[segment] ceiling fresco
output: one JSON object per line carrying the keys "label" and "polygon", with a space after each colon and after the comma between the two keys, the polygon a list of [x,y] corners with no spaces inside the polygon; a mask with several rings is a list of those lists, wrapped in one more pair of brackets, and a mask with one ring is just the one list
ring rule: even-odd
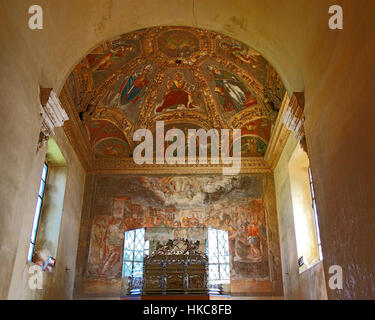
{"label": "ceiling fresco", "polygon": [[242,133],[242,157],[264,157],[285,91],[279,76],[269,63],[257,52],[240,42],[219,33],[188,27],[154,27],[125,34],[101,44],[83,59],[68,77],[65,87],[75,113],[78,125],[86,140],[87,149],[92,151],[95,159],[113,159],[131,156],[135,145],[131,140],[134,131],[140,128],[154,128],[156,120],[164,120],[169,127],[210,129],[239,128]]}

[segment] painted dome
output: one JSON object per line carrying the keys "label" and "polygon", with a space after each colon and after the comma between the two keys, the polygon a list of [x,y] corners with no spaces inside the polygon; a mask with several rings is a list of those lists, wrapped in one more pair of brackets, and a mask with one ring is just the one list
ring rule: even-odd
{"label": "painted dome", "polygon": [[243,43],[218,33],[189,27],[154,27],[128,33],[102,43],[85,57],[72,72],[67,81],[66,86],[81,126],[85,128],[88,148],[92,150],[95,158],[121,158],[131,156],[134,145],[131,138],[135,130],[142,128],[155,128],[155,122],[163,120],[168,127],[181,129],[198,128],[210,129],[239,128],[242,134],[242,155],[246,157],[264,157],[273,127],[285,90],[280,78],[273,68],[260,54]]}

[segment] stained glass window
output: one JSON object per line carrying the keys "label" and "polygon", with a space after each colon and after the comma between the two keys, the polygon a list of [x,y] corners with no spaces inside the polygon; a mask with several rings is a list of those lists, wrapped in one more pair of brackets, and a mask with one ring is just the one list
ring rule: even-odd
{"label": "stained glass window", "polygon": [[33,257],[37,235],[41,212],[42,210],[45,191],[47,176],[48,171],[48,167],[46,163],[44,163],[42,173],[39,190],[38,195],[37,203],[34,214],[34,217],[32,229],[30,241],[28,253],[28,260],[31,262]]}
{"label": "stained glass window", "polygon": [[223,230],[208,228],[208,240],[207,253],[209,260],[209,281],[219,283],[225,283],[229,282],[230,278],[229,252],[228,232]]}
{"label": "stained glass window", "polygon": [[138,278],[143,276],[143,258],[144,254],[149,254],[149,241],[145,241],[145,228],[140,228],[142,229],[138,229],[125,232],[124,248],[123,267],[123,277],[129,277]]}

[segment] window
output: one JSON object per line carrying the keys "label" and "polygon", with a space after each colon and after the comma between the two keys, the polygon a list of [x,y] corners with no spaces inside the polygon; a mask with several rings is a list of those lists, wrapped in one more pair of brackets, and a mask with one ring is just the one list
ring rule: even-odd
{"label": "window", "polygon": [[59,234],[64,204],[66,184],[67,179],[68,165],[55,140],[51,137],[49,137],[46,153],[45,163],[43,165],[41,177],[39,184],[39,189],[36,207],[34,213],[34,219],[31,227],[31,234],[27,259],[36,264],[42,266],[43,270],[53,272],[58,250]]}
{"label": "window", "polygon": [[208,228],[208,240],[207,253],[209,260],[209,281],[212,283],[229,283],[230,277],[229,252],[228,232],[226,231],[210,228]]}
{"label": "window", "polygon": [[291,197],[293,209],[293,217],[295,230],[297,253],[297,259],[296,263],[299,267],[299,273],[303,272],[317,263],[322,259],[319,233],[315,200],[315,195],[311,175],[310,165],[308,156],[298,143],[288,163],[289,171]]}
{"label": "window", "polygon": [[309,174],[309,179],[310,187],[312,202],[312,206],[314,214],[314,220],[315,224],[316,236],[319,252],[319,257],[321,261],[323,259],[322,250],[321,244],[319,227],[318,220],[316,205],[314,189],[312,178],[311,169],[309,166],[308,170]]}
{"label": "window", "polygon": [[125,232],[124,248],[123,267],[123,277],[143,278],[143,260],[144,254],[149,254],[149,241],[145,241],[145,228],[140,228],[142,229],[138,229]]}
{"label": "window", "polygon": [[36,208],[35,210],[33,223],[30,242],[28,253],[28,261],[32,261],[33,258],[36,241],[37,234],[40,218],[41,213],[43,205],[45,191],[46,183],[47,179],[48,167],[46,163],[44,163],[42,173],[39,189],[38,198]]}

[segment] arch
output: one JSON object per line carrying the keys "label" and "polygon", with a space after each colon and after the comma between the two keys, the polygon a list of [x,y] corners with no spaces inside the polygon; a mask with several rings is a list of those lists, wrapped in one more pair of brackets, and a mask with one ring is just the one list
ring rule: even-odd
{"label": "arch", "polygon": [[[158,2],[150,0],[139,3],[118,0],[112,1],[99,0],[97,5],[91,10],[87,10],[85,1],[75,2],[75,11],[70,18],[71,24],[65,28],[66,32],[59,34],[59,47],[64,50],[63,55],[65,59],[61,74],[54,82],[55,88],[60,91],[68,76],[78,62],[99,43],[118,35],[148,27],[174,25],[188,26],[217,31],[241,41],[262,54],[279,73],[289,93],[293,91],[301,91],[303,87],[303,74],[299,64],[298,56],[293,45],[293,37],[284,20],[283,16],[293,17],[293,24],[302,25],[306,23],[304,15],[296,12],[297,8],[292,1],[286,4],[241,1],[237,1],[228,7],[226,2],[220,3],[213,0],[195,3],[189,2],[179,2],[178,6],[167,2]],[[85,37],[77,26],[88,25],[92,27],[85,30]],[[318,19],[319,10],[315,9],[307,13]],[[52,18],[59,10],[54,7],[56,13],[46,11]],[[135,12],[139,12],[143,19],[138,18],[139,14],[131,14]],[[59,3],[57,7],[64,6]],[[274,21],[270,25],[268,21]],[[76,41],[78,37],[80,41]]]}

